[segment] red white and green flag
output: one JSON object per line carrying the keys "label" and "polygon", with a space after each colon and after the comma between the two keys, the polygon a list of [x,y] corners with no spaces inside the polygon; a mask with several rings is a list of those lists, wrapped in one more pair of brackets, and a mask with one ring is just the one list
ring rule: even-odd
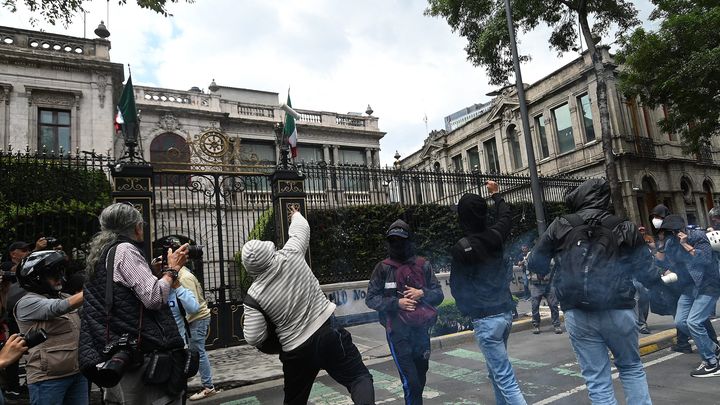
{"label": "red white and green flag", "polygon": [[[295,119],[292,115],[286,113],[285,117],[284,134],[288,139],[289,144],[291,149],[291,154],[292,158],[297,157],[297,139],[298,137]],[[290,95],[288,91],[287,103],[286,103],[288,107],[292,107]]]}
{"label": "red white and green flag", "polygon": [[138,121],[137,111],[135,103],[134,92],[131,75],[129,77],[124,87],[124,88],[117,106],[117,112],[115,118],[115,126],[116,132],[120,132],[121,130],[130,128],[134,129],[137,125]]}

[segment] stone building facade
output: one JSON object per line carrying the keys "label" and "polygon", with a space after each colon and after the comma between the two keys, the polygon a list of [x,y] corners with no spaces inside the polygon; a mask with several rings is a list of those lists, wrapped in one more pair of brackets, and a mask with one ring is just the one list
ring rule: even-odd
{"label": "stone building facade", "polygon": [[6,150],[12,146],[15,150],[22,149],[73,152],[94,150],[98,153],[112,153],[114,133],[112,123],[115,107],[123,79],[123,65],[110,61],[110,42],[101,38],[87,39],[0,26],[0,148]]}
{"label": "stone building facade", "polygon": [[[680,135],[664,133],[657,124],[665,112],[663,107],[652,109],[622,95],[618,88],[618,67],[605,46],[602,50],[604,62],[614,72],[608,79],[608,96],[613,143],[625,205],[632,220],[649,226],[648,212],[657,203],[664,203],[674,212],[685,216],[690,224],[707,225],[707,211],[714,205],[720,205],[720,139],[713,139],[710,146],[697,155],[683,153]],[[563,174],[586,177],[600,177],[605,175],[604,160],[600,138],[599,112],[595,100],[596,84],[589,54],[585,54],[533,84],[525,85],[532,139],[538,170],[541,175]],[[493,108],[453,131],[431,131],[422,148],[399,162],[403,168],[434,170],[455,170],[528,174],[527,157],[516,91],[512,86],[492,100]]]}

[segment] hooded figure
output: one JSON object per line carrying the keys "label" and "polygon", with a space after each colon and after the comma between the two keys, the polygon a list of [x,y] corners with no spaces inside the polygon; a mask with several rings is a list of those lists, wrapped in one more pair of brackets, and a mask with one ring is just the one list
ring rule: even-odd
{"label": "hooded figure", "polygon": [[[650,405],[651,401],[639,350],[637,317],[634,310],[635,305],[633,275],[646,286],[659,282],[661,272],[652,266],[652,256],[635,224],[609,215],[610,189],[606,179],[591,179],[584,182],[566,197],[566,202],[576,216],[562,216],[555,219],[540,237],[528,260],[528,270],[541,275],[549,274],[551,259],[559,254],[560,261],[553,280],[560,303],[565,315],[565,325],[587,386],[591,403],[616,403],[611,373],[609,350],[614,354],[614,361],[619,371],[627,404]],[[599,223],[607,230],[595,230],[580,227]],[[578,255],[583,251],[609,255],[598,259],[592,255]],[[615,248],[591,244],[604,242],[617,244]],[[573,236],[573,240],[566,240],[574,229]],[[571,222],[584,221],[574,227]],[[596,240],[591,234],[603,236]],[[587,267],[576,267],[578,262]],[[579,279],[584,286],[577,287]]]}
{"label": "hooded figure", "polygon": [[402,262],[414,256],[414,249],[410,237],[410,230],[409,225],[402,220],[398,219],[390,225],[386,234],[387,240],[388,253],[389,257],[397,261]]}
{"label": "hooded figure", "polygon": [[655,234],[659,230],[663,222],[664,218],[671,214],[667,206],[663,205],[664,204],[659,204],[654,207],[649,217],[649,219],[653,227]]}
{"label": "hooded figure", "polygon": [[307,404],[312,385],[320,369],[326,370],[331,377],[343,376],[341,383],[348,389],[355,404],[374,404],[374,394],[372,377],[362,361],[361,355],[352,342],[350,333],[332,323],[331,319],[336,306],[324,295],[317,280],[305,259],[310,239],[310,230],[308,222],[298,211],[291,209],[291,223],[288,229],[289,238],[282,249],[276,250],[275,245],[268,241],[250,240],[242,247],[242,262],[247,272],[254,280],[247,293],[255,302],[256,307],[244,303],[244,315],[243,330],[245,339],[250,345],[257,346],[266,340],[269,320],[274,326],[282,348],[279,358],[283,365],[285,404]]}

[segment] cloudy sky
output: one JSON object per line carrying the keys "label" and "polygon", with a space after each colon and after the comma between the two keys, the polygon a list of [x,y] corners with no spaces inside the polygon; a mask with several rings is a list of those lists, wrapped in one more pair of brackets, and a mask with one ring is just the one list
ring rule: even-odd
{"label": "cloudy sky", "polygon": [[[388,133],[381,142],[381,163],[391,164],[396,150],[404,157],[419,148],[427,134],[424,116],[429,130],[444,128],[443,117],[472,104],[490,100],[485,94],[492,90],[483,69],[474,67],[466,60],[465,40],[452,33],[445,20],[423,16],[427,0],[380,0],[352,1],[324,0],[195,0],[194,4],[180,3],[169,6],[173,17],[166,18],[136,6],[133,0],[123,7],[111,0],[109,27],[113,61],[132,65],[134,83],[175,89],[206,88],[213,78],[221,85],[278,92],[283,101],[290,85],[293,104],[297,108],[341,112],[364,112],[369,103],[380,120],[380,129]],[[532,83],[577,57],[576,52],[559,56],[547,47],[548,28],[520,35],[520,52],[530,54],[534,59],[523,67],[523,82]],[[86,1],[88,38],[100,20],[106,20],[106,0]],[[15,15],[0,7],[0,25],[32,29],[27,11],[20,9]],[[83,37],[83,18],[80,14],[69,28],[39,24],[34,29]],[[651,8],[649,0],[635,0],[644,22]]]}

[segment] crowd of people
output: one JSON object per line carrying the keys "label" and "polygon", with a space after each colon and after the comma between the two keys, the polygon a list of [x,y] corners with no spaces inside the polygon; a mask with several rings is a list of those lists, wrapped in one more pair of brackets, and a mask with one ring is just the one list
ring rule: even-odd
{"label": "crowd of people", "polygon": [[[5,370],[5,395],[16,396],[20,391],[17,362],[24,355],[27,384],[31,404],[88,404],[91,382],[101,387],[105,404],[182,404],[187,398],[187,380],[199,372],[203,389],[188,399],[204,399],[216,393],[205,345],[211,315],[200,282],[187,267],[188,245],[174,239],[164,256],[148,261],[143,253],[144,225],[141,213],[130,204],[118,203],[106,207],[99,216],[101,231],[92,238],[81,281],[65,282],[68,259],[55,239],[44,237],[32,244],[17,241],[10,246],[0,285],[4,345],[0,351],[0,368]],[[648,311],[674,316],[678,339],[672,350],[692,354],[689,338],[694,341],[702,363],[689,374],[694,377],[720,376],[720,346],[710,320],[720,293],[720,231],[720,209],[710,210],[711,228],[699,230],[661,204],[652,211],[650,230],[610,214],[610,187],[604,179],[586,180],[565,198],[572,213],[555,219],[532,247],[523,245],[511,265],[525,274],[524,292],[532,302],[533,333],[540,333],[540,302],[545,299],[550,309],[553,332],[561,335],[560,310],[592,404],[617,404],[612,382],[611,363],[617,368],[627,404],[652,404],[639,349],[638,333],[649,333]],[[242,264],[253,280],[245,298],[243,329],[247,343],[280,358],[284,380],[284,404],[306,404],[320,369],[348,389],[354,404],[375,404],[373,379],[349,333],[334,318],[335,305],[325,295],[305,258],[310,241],[310,226],[296,206],[288,206],[291,222],[286,243],[279,249],[270,241],[249,240],[242,248]],[[513,270],[506,265],[504,248],[512,229],[511,209],[493,180],[485,183],[494,212],[478,194],[464,194],[457,205],[458,220],[464,234],[448,252],[451,257],[450,289],[460,312],[471,319],[477,344],[483,355],[497,404],[527,404],[506,351],[516,305],[510,286]],[[375,265],[367,288],[366,305],[377,312],[401,381],[406,405],[421,404],[431,353],[429,330],[437,320],[437,307],[445,298],[430,261],[416,254],[411,226],[399,219],[388,226],[385,236],[387,257]]]}

